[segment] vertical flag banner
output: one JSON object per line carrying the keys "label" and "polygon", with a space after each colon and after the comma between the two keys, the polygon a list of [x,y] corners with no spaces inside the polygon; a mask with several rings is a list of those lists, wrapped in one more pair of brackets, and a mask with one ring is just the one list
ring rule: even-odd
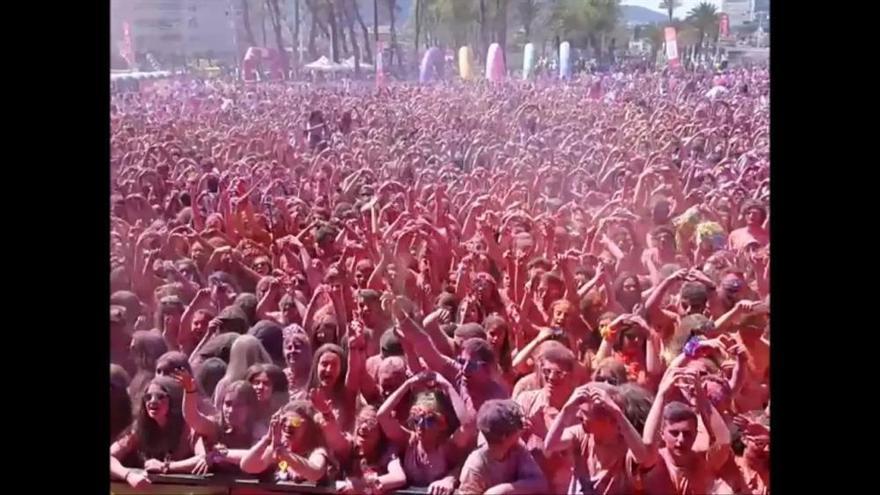
{"label": "vertical flag banner", "polygon": [[677,46],[677,35],[674,27],[665,27],[666,52],[666,56],[669,66],[674,67],[678,67],[680,63]]}
{"label": "vertical flag banner", "polygon": [[569,41],[563,41],[559,47],[559,78],[567,80],[571,78],[571,74],[572,70],[571,66],[570,45]]}
{"label": "vertical flag banner", "polygon": [[460,75],[463,80],[470,80],[474,78],[473,67],[473,54],[472,49],[468,46],[464,46],[459,48],[459,69]]}
{"label": "vertical flag banner", "polygon": [[725,13],[720,13],[719,16],[719,32],[722,37],[729,37],[729,16]]}
{"label": "vertical flag banner", "polygon": [[120,49],[120,54],[126,61],[131,69],[135,69],[135,58],[132,40],[130,23],[127,21],[123,21],[123,36],[122,45]]}
{"label": "vertical flag banner", "polygon": [[503,80],[506,75],[506,67],[503,50],[498,43],[492,43],[488,50],[486,60],[487,60],[486,73],[487,79],[493,82],[499,82]]}
{"label": "vertical flag banner", "polygon": [[532,72],[534,68],[535,56],[535,52],[533,43],[528,43],[524,46],[523,65],[523,80],[528,80],[531,76]]}

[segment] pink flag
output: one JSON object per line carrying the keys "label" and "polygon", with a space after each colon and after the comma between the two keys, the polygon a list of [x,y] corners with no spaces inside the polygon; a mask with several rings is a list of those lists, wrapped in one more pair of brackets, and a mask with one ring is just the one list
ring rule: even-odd
{"label": "pink flag", "polygon": [[123,21],[123,38],[122,45],[120,49],[120,54],[126,61],[131,69],[135,69],[135,58],[132,41],[130,25],[128,21]]}
{"label": "pink flag", "polygon": [[725,37],[729,36],[729,16],[725,13],[720,13],[719,16],[719,30],[721,37]]}

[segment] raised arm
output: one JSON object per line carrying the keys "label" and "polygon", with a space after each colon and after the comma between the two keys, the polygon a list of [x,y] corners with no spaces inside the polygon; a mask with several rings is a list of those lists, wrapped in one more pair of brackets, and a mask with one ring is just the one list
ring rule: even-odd
{"label": "raised arm", "polygon": [[408,393],[421,375],[416,375],[408,379],[387,398],[380,407],[377,413],[377,417],[382,430],[389,439],[400,447],[406,446],[409,440],[409,434],[401,425],[398,420],[393,417],[392,413],[397,407],[400,402]]}
{"label": "raised arm", "polygon": [[201,413],[198,408],[200,396],[197,386],[192,376],[186,369],[177,371],[172,377],[183,387],[184,395],[182,405],[184,418],[188,426],[193,429],[196,434],[211,438],[217,438],[218,430],[217,424],[210,418]]}

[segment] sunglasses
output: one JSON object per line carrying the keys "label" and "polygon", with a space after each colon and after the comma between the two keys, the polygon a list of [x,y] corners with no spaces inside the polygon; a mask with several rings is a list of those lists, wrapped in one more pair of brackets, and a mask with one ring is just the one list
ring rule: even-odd
{"label": "sunglasses", "polygon": [[284,429],[288,434],[292,434],[300,427],[304,425],[304,420],[299,417],[293,416],[288,419],[284,424]]}
{"label": "sunglasses", "polygon": [[439,420],[436,416],[430,415],[424,415],[410,418],[410,423],[411,427],[415,428],[424,429],[428,429],[433,427],[439,424]]}
{"label": "sunglasses", "polygon": [[541,372],[544,379],[549,379],[555,377],[561,379],[565,379],[569,375],[569,371],[546,369],[542,369]]}
{"label": "sunglasses", "polygon": [[471,373],[475,372],[479,369],[487,364],[487,361],[475,360],[471,360],[467,361],[463,358],[459,357],[460,358],[456,358],[456,362],[460,365],[465,373]]}
{"label": "sunglasses", "polygon": [[592,381],[606,383],[612,385],[619,385],[619,381],[615,378],[610,376],[596,376]]}

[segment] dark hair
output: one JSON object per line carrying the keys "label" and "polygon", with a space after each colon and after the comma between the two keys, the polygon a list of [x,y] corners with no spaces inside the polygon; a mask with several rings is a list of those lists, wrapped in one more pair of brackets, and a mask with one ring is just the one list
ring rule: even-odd
{"label": "dark hair", "polygon": [[213,397],[217,384],[225,374],[227,366],[225,361],[218,357],[212,357],[207,359],[196,369],[195,378],[199,386],[205,393],[209,397]]}
{"label": "dark hair", "polygon": [[393,328],[390,328],[382,333],[380,337],[380,354],[383,359],[392,356],[404,356],[404,351],[401,343]]}
{"label": "dark hair", "polygon": [[528,263],[527,268],[529,271],[535,268],[541,267],[546,270],[550,270],[552,268],[552,264],[546,258],[540,257],[532,260]]}
{"label": "dark hair", "polygon": [[110,433],[111,441],[115,441],[131,424],[133,415],[132,412],[132,403],[127,391],[128,381],[128,375],[122,367],[111,363],[110,368]]}
{"label": "dark hair", "polygon": [[272,414],[289,401],[288,386],[288,380],[283,370],[279,366],[272,364],[253,364],[248,370],[246,377],[246,382],[251,383],[254,378],[262,373],[266,374],[272,386],[272,396],[270,399],[269,407],[262,411],[267,419]]}
{"label": "dark hair", "polygon": [[208,280],[209,284],[212,283],[220,283],[228,285],[232,287],[237,294],[240,290],[238,284],[235,279],[231,274],[221,271],[216,271],[209,275]]}
{"label": "dark hair", "polygon": [[304,420],[304,424],[300,427],[306,427],[306,434],[303,443],[297,446],[302,448],[301,452],[309,452],[323,445],[323,436],[318,425],[315,422],[316,411],[310,402],[305,400],[295,400],[290,402],[281,409],[282,415],[293,413],[297,414]]}
{"label": "dark hair", "polygon": [[624,400],[624,406],[623,411],[625,416],[637,431],[642,435],[645,424],[654,399],[650,392],[638,384],[632,383],[623,383],[616,388]]}
{"label": "dark hair", "polygon": [[457,325],[453,333],[454,337],[464,340],[475,338],[486,339],[487,335],[483,326],[478,323],[467,323]]}
{"label": "dark hair", "polygon": [[616,358],[610,357],[600,361],[593,372],[592,380],[597,382],[596,378],[601,370],[610,374],[614,385],[622,385],[628,381],[628,377],[626,368],[622,361]]}
{"label": "dark hair", "polygon": [[750,199],[746,199],[743,203],[740,210],[744,216],[750,209],[757,209],[762,213],[761,222],[765,220],[767,216],[767,210],[765,206],[760,202],[756,200]]}
{"label": "dark hair", "polygon": [[199,351],[199,356],[204,359],[215,357],[219,358],[228,364],[230,357],[230,353],[232,345],[239,336],[239,333],[227,332],[215,336],[208,340],[205,344]]}
{"label": "dark hair", "polygon": [[708,300],[708,291],[705,285],[700,282],[685,282],[680,289],[680,294],[681,300],[686,301],[692,305],[705,305]]}
{"label": "dark hair", "polygon": [[158,376],[160,371],[165,375],[169,374],[179,368],[183,368],[192,374],[192,370],[187,355],[179,351],[168,351],[160,356],[156,363],[155,371]]}
{"label": "dark hair", "polygon": [[627,311],[631,311],[635,304],[630,305],[623,297],[623,290],[625,283],[629,280],[634,280],[635,282],[637,292],[639,296],[639,300],[641,300],[642,286],[639,277],[634,274],[627,272],[622,272],[615,281],[613,288],[616,300],[622,304],[626,302],[628,303],[623,307]]}
{"label": "dark hair", "polygon": [[663,409],[663,418],[665,422],[672,423],[686,421],[697,421],[697,415],[691,407],[684,403],[676,401],[673,401],[666,404]]}
{"label": "dark hair", "polygon": [[140,400],[141,394],[155,374],[156,363],[159,357],[167,351],[167,346],[162,336],[157,333],[149,331],[135,331],[132,337],[131,352],[131,357],[134,362],[137,369],[135,375],[132,379],[129,388],[129,393],[134,400]]}
{"label": "dark hair", "polygon": [[524,428],[524,415],[520,406],[512,400],[508,399],[493,399],[485,402],[480,408],[477,417],[477,426],[479,430],[484,436],[490,445],[520,431]]}
{"label": "dark hair", "polygon": [[551,284],[551,283],[564,286],[564,282],[562,278],[556,274],[548,271],[543,274],[540,281],[546,284]]}
{"label": "dark hair", "polygon": [[361,298],[366,302],[381,302],[381,295],[378,291],[370,289],[362,289],[357,291],[357,296]]}
{"label": "dark hair", "polygon": [[256,323],[256,309],[259,301],[257,299],[256,295],[248,292],[243,292],[238,294],[234,300],[233,304],[241,308],[247,321],[248,328]]}
{"label": "dark hair", "polygon": [[142,306],[140,300],[133,292],[122,290],[113,293],[110,297],[110,304],[122,306],[126,309],[125,316],[129,326],[134,325],[142,311]]}
{"label": "dark hair", "polygon": [[512,362],[511,351],[512,353],[511,332],[510,325],[504,317],[495,314],[491,314],[484,319],[483,326],[487,331],[490,328],[498,326],[504,326],[506,329],[505,335],[502,343],[499,356],[497,356],[500,368],[505,372],[509,372],[511,370]]}
{"label": "dark hair", "polygon": [[461,352],[467,351],[472,356],[493,366],[497,362],[495,354],[490,344],[485,339],[479,338],[471,338],[464,341],[461,346]]}
{"label": "dark hair", "polygon": [[[223,395],[220,399],[220,405],[222,405],[226,398],[233,394],[240,394],[248,408],[250,414],[246,423],[249,429],[248,433],[252,433],[255,426],[256,426],[259,413],[258,403],[255,391],[250,383],[244,380],[237,380],[232,382],[222,390]],[[230,429],[227,420],[221,409],[219,425],[220,429],[222,435]],[[235,433],[241,434],[240,431]]]}
{"label": "dark hair", "polygon": [[147,385],[146,390],[152,385],[160,386],[169,398],[168,421],[163,429],[148,415],[145,402],[143,397],[138,399],[136,416],[133,427],[135,433],[138,439],[138,454],[143,462],[148,459],[163,459],[177,450],[186,431],[186,427],[182,411],[182,400],[183,390],[177,381],[168,377],[155,377]]}
{"label": "dark hair", "polygon": [[283,347],[283,331],[281,326],[274,322],[269,320],[260,320],[247,333],[258,339],[272,359],[275,364],[279,366],[286,366]]}
{"label": "dark hair", "polygon": [[222,309],[216,317],[218,319],[222,322],[220,331],[224,333],[230,333],[242,334],[246,333],[250,326],[247,315],[241,307],[234,303]]}
{"label": "dark hair", "polygon": [[321,346],[314,352],[312,366],[310,370],[308,382],[308,390],[319,388],[320,380],[318,374],[318,367],[321,357],[327,353],[333,353],[339,356],[340,360],[340,372],[336,382],[333,387],[333,393],[339,398],[345,386],[345,382],[347,371],[347,357],[345,352],[339,345],[327,343]]}

